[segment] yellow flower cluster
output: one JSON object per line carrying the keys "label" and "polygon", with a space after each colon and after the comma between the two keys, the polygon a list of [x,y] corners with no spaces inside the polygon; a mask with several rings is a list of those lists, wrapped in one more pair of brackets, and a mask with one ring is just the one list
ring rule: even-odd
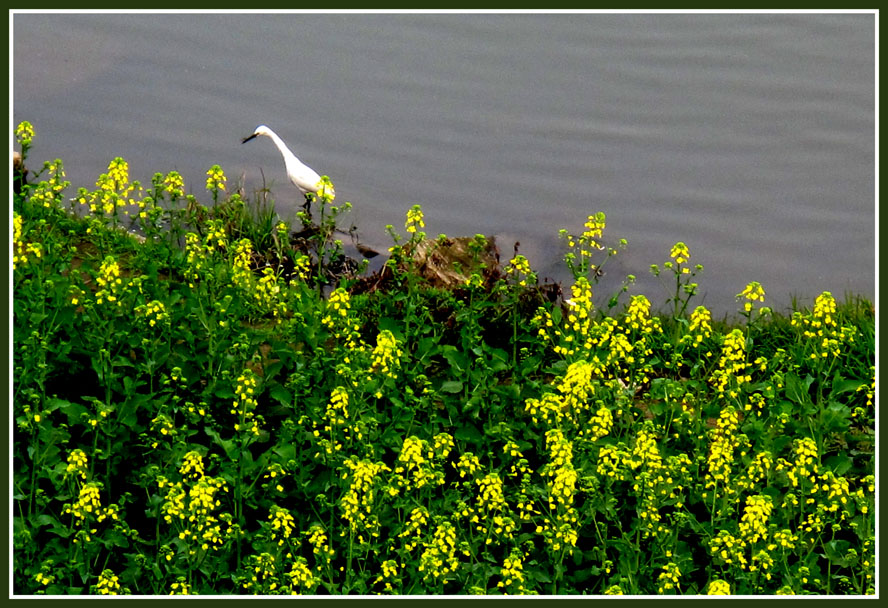
{"label": "yellow flower cluster", "polygon": [[555,338],[561,338],[560,342],[555,345],[554,349],[556,353],[569,358],[581,351],[588,352],[594,346],[593,337],[590,332],[594,324],[592,313],[594,308],[591,285],[586,277],[579,277],[571,288],[571,299],[567,302],[569,306],[563,333],[558,327],[554,329]]}
{"label": "yellow flower cluster", "polygon": [[326,304],[326,312],[320,322],[328,328],[336,339],[345,339],[345,349],[350,350],[356,350],[364,346],[360,338],[360,326],[357,321],[350,317],[350,296],[344,288],[338,286],[330,295]]}
{"label": "yellow flower cluster", "polygon": [[170,585],[170,591],[169,595],[191,595],[191,590],[189,586],[185,577],[177,577],[177,580]]}
{"label": "yellow flower cluster", "polygon": [[121,297],[126,293],[126,285],[121,277],[121,271],[119,265],[113,256],[107,255],[100,267],[96,281],[99,288],[96,294],[96,302],[101,305],[106,301],[110,304],[115,304],[119,307],[124,306]]}
{"label": "yellow flower cluster", "polygon": [[746,558],[744,554],[746,545],[742,540],[736,538],[726,530],[720,530],[718,534],[710,540],[709,545],[711,554],[718,559],[728,565],[736,564],[745,569],[747,564]]}
{"label": "yellow flower cluster", "polygon": [[271,521],[272,533],[271,531],[272,540],[277,540],[279,546],[282,546],[285,542],[293,534],[295,521],[292,515],[285,509],[281,508],[276,505],[272,505],[269,516]]}
{"label": "yellow flower cluster", "polygon": [[573,452],[572,444],[559,429],[551,429],[545,433],[547,451],[549,451],[549,461],[540,471],[542,475],[550,479],[547,483],[549,508],[554,511],[559,505],[570,508],[576,491],[577,474],[572,464]]}
{"label": "yellow flower cluster", "polygon": [[825,498],[827,502],[824,506],[827,512],[834,512],[841,511],[841,519],[844,520],[846,516],[846,508],[851,497],[850,485],[848,481],[845,477],[837,477],[832,471],[826,470],[818,478],[818,491],[826,495]]}
{"label": "yellow flower cluster", "polygon": [[810,360],[826,359],[832,357],[838,357],[841,353],[842,345],[854,342],[856,331],[853,327],[839,327],[836,317],[837,311],[837,305],[835,299],[830,292],[825,291],[816,298],[812,313],[805,315],[800,312],[794,312],[791,324],[801,329],[803,335],[808,341],[811,352],[809,356]]}
{"label": "yellow flower cluster", "polygon": [[459,566],[459,561],[456,557],[456,532],[453,526],[448,520],[437,526],[430,542],[424,544],[424,549],[420,557],[418,571],[423,573],[423,580],[446,581],[450,574],[455,573]]}
{"label": "yellow flower cluster", "polygon": [[385,582],[384,591],[395,593],[392,583],[397,580],[398,574],[398,563],[394,560],[384,560],[381,565],[381,574],[374,580],[374,584]]}
{"label": "yellow flower cluster", "polygon": [[725,581],[721,579],[715,579],[710,582],[708,588],[707,595],[731,595],[730,590],[730,585]]}
{"label": "yellow flower cluster", "polygon": [[610,434],[613,424],[613,416],[609,408],[602,404],[591,418],[587,429],[581,429],[579,434],[581,437],[586,436],[592,441],[596,441]]}
{"label": "yellow flower cluster", "polygon": [[234,242],[234,252],[231,265],[231,284],[245,292],[249,293],[252,289],[253,275],[251,268],[252,252],[252,244],[249,239],[244,238]]}
{"label": "yellow flower cluster", "polygon": [[[350,532],[358,533],[357,540],[359,544],[364,544],[369,538],[364,538],[364,531],[374,538],[379,536],[378,528],[378,522],[373,512],[376,490],[375,486],[380,483],[378,479],[380,474],[392,471],[389,467],[380,462],[375,463],[368,460],[357,461],[349,458],[344,463],[350,472],[349,488],[342,498],[340,503],[343,510],[343,516],[349,523]],[[349,478],[349,473],[343,473],[343,479]]]}
{"label": "yellow flower cluster", "polygon": [[325,431],[330,431],[332,426],[345,426],[349,417],[348,404],[349,406],[349,398],[347,390],[344,387],[340,386],[333,389],[325,411],[325,418],[330,426],[325,427]]}
{"label": "yellow flower cluster", "polygon": [[480,509],[490,512],[503,510],[506,505],[503,489],[502,479],[495,473],[491,473],[480,479],[475,479],[479,489],[479,493],[477,497],[477,501]]}
{"label": "yellow flower cluster", "polygon": [[454,439],[449,433],[439,433],[433,437],[433,447],[436,457],[446,460],[450,453],[455,447]]}
{"label": "yellow flower cluster", "polygon": [[415,205],[409,210],[408,210],[406,215],[405,230],[411,234],[416,234],[418,230],[425,227],[424,216],[420,205]]}
{"label": "yellow flower cluster", "polygon": [[458,462],[453,465],[459,472],[461,478],[465,478],[468,475],[473,476],[481,467],[480,463],[476,455],[471,452],[464,452],[460,454]]}
{"label": "yellow flower cluster", "polygon": [[[734,454],[735,450],[740,444],[740,438],[736,435],[739,427],[739,414],[734,407],[728,406],[722,410],[716,424],[716,428],[710,431],[710,446],[707,460],[706,489],[711,490],[717,494],[721,492],[725,495],[733,495],[738,490],[729,481],[731,470],[735,459]],[[703,497],[708,497],[708,491]]]}
{"label": "yellow flower cluster", "polygon": [[171,171],[163,178],[163,185],[164,189],[168,194],[175,199],[184,196],[185,191],[184,178],[176,171]]}
{"label": "yellow flower cluster", "polygon": [[399,488],[415,489],[419,490],[429,484],[440,485],[444,483],[444,474],[436,464],[435,460],[436,456],[434,449],[430,448],[426,440],[422,440],[415,436],[405,438],[396,462],[396,466],[394,470],[396,483]]}
{"label": "yellow flower cluster", "polygon": [[625,444],[621,443],[617,445],[604,445],[599,449],[596,471],[600,476],[615,481],[619,481],[628,479],[628,468],[623,468],[622,463],[629,460],[630,456],[626,448]]}
{"label": "yellow flower cluster", "polygon": [[34,575],[34,580],[39,584],[44,585],[48,585],[52,584],[56,580],[54,575],[49,574],[45,572],[39,572]]}
{"label": "yellow flower cluster", "polygon": [[[321,178],[316,186],[319,199],[323,203],[329,203],[333,201],[336,195],[334,185],[328,176],[321,176]],[[349,206],[349,203],[345,204]]]}
{"label": "yellow flower cluster", "polygon": [[507,276],[513,277],[517,280],[517,284],[522,287],[526,287],[529,282],[536,282],[536,276],[531,267],[529,262],[525,256],[519,254],[514,257],[505,268]]}
{"label": "yellow flower cluster", "polygon": [[265,584],[268,579],[273,579],[269,586],[269,591],[274,591],[277,585],[274,581],[276,577],[276,561],[275,556],[267,552],[263,552],[258,555],[252,555],[248,557],[246,561],[249,574],[249,578],[243,581],[242,585],[244,589],[253,591],[253,594],[260,594],[264,590]]}
{"label": "yellow flower cluster", "polygon": [[423,507],[417,507],[412,509],[405,527],[399,534],[398,537],[408,539],[404,546],[407,552],[412,551],[418,544],[421,539],[423,527],[428,524],[429,512]]}
{"label": "yellow flower cluster", "polygon": [[138,181],[129,182],[129,165],[122,157],[116,157],[110,162],[107,173],[101,174],[96,182],[97,190],[86,197],[82,196],[78,198],[81,204],[88,204],[91,212],[95,213],[116,214],[118,208],[128,205],[139,206],[139,201],[134,197],[142,194],[142,188]]}
{"label": "yellow flower cluster", "polygon": [[109,569],[105,569],[99,574],[97,583],[95,587],[96,592],[101,595],[116,595],[120,594],[121,588],[118,576]]}
{"label": "yellow flower cluster", "polygon": [[724,336],[721,356],[718,367],[709,379],[721,396],[726,394],[732,398],[738,397],[740,387],[745,383],[751,382],[752,378],[747,374],[748,366],[746,362],[746,339],[741,329],[734,329],[728,334]]}
{"label": "yellow flower cluster", "polygon": [[744,312],[748,313],[752,311],[754,301],[764,302],[765,296],[765,292],[762,286],[759,282],[753,281],[748,284],[741,293],[736,296],[739,299],[745,299],[744,308]]}
{"label": "yellow flower cluster", "polygon": [[[685,243],[681,242],[677,242],[672,248],[670,252],[670,257],[674,260],[676,264],[681,265],[689,261],[690,257],[689,249]],[[685,268],[681,271],[685,274],[689,272],[689,268]]]}
{"label": "yellow flower cluster", "polygon": [[647,297],[643,295],[632,296],[625,316],[621,324],[628,330],[638,331],[644,334],[649,334],[655,331],[659,330],[659,319],[650,317],[651,304]]}
{"label": "yellow flower cluster", "polygon": [[658,576],[658,594],[664,594],[669,591],[674,590],[677,592],[680,590],[679,581],[681,574],[680,568],[674,562],[670,562],[663,566],[662,572]]}
{"label": "yellow flower cluster", "polygon": [[782,529],[782,530],[775,532],[773,536],[773,541],[780,547],[791,550],[795,548],[799,538],[799,536],[788,529]]}
{"label": "yellow flower cluster", "polygon": [[756,495],[747,497],[745,509],[739,524],[739,529],[740,535],[743,541],[749,544],[753,544],[767,536],[767,527],[770,516],[773,509],[773,502],[770,496],[762,495]]}
{"label": "yellow flower cluster", "polygon": [[[603,246],[596,240],[601,237],[606,226],[606,216],[603,212],[599,212],[589,216],[584,224],[585,229],[581,236],[577,239],[582,248],[581,255],[587,256],[591,256],[591,249],[603,250]],[[571,241],[568,246],[572,248],[577,244]]]}
{"label": "yellow flower cluster", "polygon": [[[587,438],[593,442],[609,434],[613,424],[613,414],[601,401],[592,401],[595,390],[595,380],[604,372],[601,364],[597,360],[590,362],[581,359],[570,364],[563,377],[555,379],[553,383],[558,393],[545,393],[539,398],[528,398],[525,403],[525,410],[536,424],[542,422],[551,428],[561,428],[564,422],[568,422],[577,429],[578,437]],[[596,404],[599,409],[592,409]]]}
{"label": "yellow flower cluster", "polygon": [[143,319],[147,323],[149,327],[154,328],[159,324],[164,325],[169,322],[169,315],[163,302],[156,300],[152,300],[146,304],[137,306],[134,311],[137,317]]}
{"label": "yellow flower cluster", "polygon": [[794,439],[794,448],[795,458],[792,464],[783,459],[778,459],[776,470],[785,470],[786,474],[794,488],[799,487],[800,480],[806,480],[813,484],[817,483],[816,477],[819,472],[819,456],[816,442],[810,438]]}
{"label": "yellow flower cluster", "polygon": [[286,303],[282,298],[283,294],[281,287],[281,281],[273,268],[267,267],[262,269],[262,275],[258,280],[253,294],[255,302],[259,309],[263,312],[271,312],[277,322],[281,322],[286,314],[288,309]]}
{"label": "yellow flower cluster", "polygon": [[55,161],[45,163],[44,169],[47,173],[47,177],[39,182],[30,191],[30,197],[32,204],[36,204],[48,209],[54,207],[61,199],[60,195],[71,183],[64,180],[65,174],[61,160],[57,159]]}
{"label": "yellow flower cluster", "polygon": [[564,375],[555,385],[561,396],[562,408],[567,410],[571,415],[572,421],[576,422],[575,417],[583,410],[588,409],[588,404],[590,397],[594,392],[592,381],[598,370],[595,364],[584,361],[578,361],[569,365]]}
{"label": "yellow flower cluster", "polygon": [[761,549],[752,555],[751,562],[749,566],[749,572],[755,572],[760,571],[764,573],[765,579],[769,581],[772,579],[772,575],[770,571],[775,561],[771,555],[765,549]]}
{"label": "yellow flower cluster", "polygon": [[[177,431],[176,427],[171,420],[166,414],[158,414],[155,418],[151,420],[150,427],[152,433],[156,433],[169,438],[175,437],[177,435]],[[160,443],[156,441],[152,443],[152,448],[156,448]]]}
{"label": "yellow flower cluster", "polygon": [[13,241],[13,269],[28,262],[30,256],[37,258],[42,257],[42,246],[38,243],[26,243],[23,239],[23,222],[22,218],[15,210],[13,213],[13,226],[14,230]]}
{"label": "yellow flower cluster", "polygon": [[523,555],[519,549],[512,549],[511,553],[504,560],[503,566],[500,570],[501,580],[497,583],[497,587],[505,590],[514,589],[519,595],[526,592],[524,584],[526,579],[523,570]]}
{"label": "yellow flower cluster", "polygon": [[534,423],[539,423],[541,420],[550,426],[560,426],[562,418],[570,412],[565,410],[563,402],[560,396],[555,393],[544,393],[540,399],[532,398],[528,398],[525,403],[525,410],[531,417]]}
{"label": "yellow flower cluster", "polygon": [[235,388],[235,396],[230,413],[237,416],[239,420],[234,426],[235,431],[246,431],[255,436],[259,436],[259,424],[261,417],[255,415],[255,409],[257,405],[256,392],[259,381],[258,377],[250,368],[245,368],[237,380],[237,384]]}
{"label": "yellow flower cluster", "polygon": [[688,332],[681,337],[682,343],[692,343],[692,346],[697,347],[701,346],[705,340],[712,336],[712,325],[711,327],[712,317],[710,312],[705,306],[697,306],[691,315]]}
{"label": "yellow flower cluster", "polygon": [[74,449],[67,459],[67,465],[65,473],[66,478],[70,475],[78,475],[85,481],[87,478],[87,474],[88,460],[86,454],[80,449]]}
{"label": "yellow flower cluster", "polygon": [[203,459],[200,453],[196,451],[189,451],[184,455],[182,464],[180,468],[180,473],[185,477],[190,477],[193,479],[198,479],[204,476],[204,470]]}
{"label": "yellow flower cluster", "polygon": [[329,545],[327,535],[323,527],[319,524],[315,524],[310,527],[307,535],[309,544],[312,546],[312,550],[316,560],[318,570],[329,565],[334,554],[334,552]]}
{"label": "yellow flower cluster", "polygon": [[94,481],[81,486],[77,501],[72,504],[65,504],[64,513],[73,515],[75,519],[78,523],[82,523],[87,517],[93,515],[98,516],[101,510],[100,491],[100,485]]}
{"label": "yellow flower cluster", "polygon": [[212,252],[217,249],[222,250],[226,249],[228,245],[228,238],[225,230],[223,221],[220,219],[209,219],[206,223],[206,227],[207,233],[204,238],[204,247],[207,252]]}
{"label": "yellow flower cluster", "polygon": [[15,130],[15,136],[21,145],[26,147],[30,146],[35,136],[35,130],[31,123],[27,121],[23,121],[18,124]]}
{"label": "yellow flower cluster", "polygon": [[[179,526],[178,538],[184,542],[189,556],[195,556],[198,550],[218,550],[232,532],[230,516],[223,513],[217,518],[213,513],[222,505],[217,495],[220,490],[228,492],[225,480],[204,475],[202,460],[197,452],[190,452],[179,469],[180,474],[186,479],[190,476],[192,485],[188,490],[182,481],[172,482],[161,476],[157,480],[159,489],[166,491],[160,510],[166,524]],[[226,531],[222,532],[222,523],[228,523]],[[171,560],[173,555],[167,554],[166,559]],[[200,471],[199,477],[194,476]]]}
{"label": "yellow flower cluster", "polygon": [[749,464],[746,471],[736,482],[738,493],[755,488],[772,470],[774,463],[773,455],[768,451],[763,451],[755,454],[753,459]]}
{"label": "yellow flower cluster", "polygon": [[572,555],[578,539],[577,524],[578,520],[575,509],[570,508],[565,511],[558,513],[554,518],[544,520],[542,524],[536,526],[535,533],[542,536],[547,547],[555,554],[565,554]]}
{"label": "yellow flower cluster", "polygon": [[220,190],[224,192],[227,179],[221,167],[216,164],[211,167],[206,173],[207,177],[206,184],[206,189],[209,191]]}
{"label": "yellow flower cluster", "polygon": [[393,379],[398,377],[397,371],[400,366],[400,360],[402,353],[399,343],[391,331],[387,330],[382,330],[377,337],[377,342],[372,352],[372,361],[370,373],[379,373]]}
{"label": "yellow flower cluster", "polygon": [[295,589],[310,590],[317,586],[318,582],[312,571],[308,566],[307,561],[302,557],[298,557],[292,565],[290,570],[287,574],[294,589],[291,594],[295,595],[300,593]]}

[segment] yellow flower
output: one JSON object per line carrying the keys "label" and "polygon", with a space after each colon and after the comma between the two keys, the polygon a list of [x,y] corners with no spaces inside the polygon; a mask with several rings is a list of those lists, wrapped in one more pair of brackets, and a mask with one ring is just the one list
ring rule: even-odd
{"label": "yellow flower", "polygon": [[190,474],[194,479],[198,479],[204,476],[204,470],[202,457],[197,451],[189,451],[183,458],[183,463],[180,468],[180,472],[183,476],[187,476]]}
{"label": "yellow flower", "polygon": [[104,569],[98,577],[98,581],[95,587],[98,594],[105,595],[119,595],[121,588],[118,577],[109,569]]}
{"label": "yellow flower", "polygon": [[178,198],[184,196],[184,178],[176,171],[171,171],[164,177],[163,184],[164,190],[174,198]]}
{"label": "yellow flower", "polygon": [[455,555],[456,547],[456,531],[450,522],[445,521],[437,527],[430,542],[424,544],[424,550],[420,557],[420,563],[417,569],[423,573],[424,580],[431,578],[436,580],[445,579],[459,568],[459,562]]}
{"label": "yellow flower", "polygon": [[679,579],[681,575],[679,567],[674,562],[669,562],[664,566],[662,571],[658,578],[658,593],[663,594],[671,590],[679,591]]}
{"label": "yellow flower", "polygon": [[27,121],[23,121],[15,128],[15,134],[16,138],[20,143],[21,145],[26,147],[30,146],[35,135],[35,131],[31,123]]}
{"label": "yellow flower", "polygon": [[376,347],[373,349],[372,358],[371,373],[378,372],[390,378],[398,378],[396,370],[400,365],[399,359],[402,354],[398,341],[390,330],[384,330],[378,334]]}
{"label": "yellow flower", "polygon": [[272,504],[271,511],[269,517],[272,523],[272,540],[278,540],[278,545],[283,545],[286,539],[290,537],[294,529],[295,520],[287,510]]}
{"label": "yellow flower", "polygon": [[690,257],[690,253],[688,247],[682,242],[678,242],[671,248],[670,256],[674,259],[677,264],[682,264],[688,261]]}
{"label": "yellow flower", "polygon": [[213,165],[207,172],[206,189],[210,191],[225,190],[225,185],[227,179],[223,171],[219,165]]}
{"label": "yellow flower", "polygon": [[65,474],[66,478],[69,474],[80,475],[83,480],[87,480],[87,470],[88,460],[86,455],[81,449],[76,449],[72,451],[67,460],[67,465]]}
{"label": "yellow flower", "polygon": [[414,205],[411,209],[407,211],[405,226],[406,231],[412,234],[417,233],[418,229],[425,227],[424,216],[420,205]]}

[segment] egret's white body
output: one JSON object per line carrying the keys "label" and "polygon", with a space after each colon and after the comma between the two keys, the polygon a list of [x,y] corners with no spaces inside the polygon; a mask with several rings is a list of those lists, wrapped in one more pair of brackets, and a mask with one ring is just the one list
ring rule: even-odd
{"label": "egret's white body", "polygon": [[[300,191],[304,195],[311,193],[317,193],[321,186],[321,178],[319,174],[299,160],[275,132],[265,125],[259,125],[249,137],[244,138],[242,143],[246,143],[259,135],[268,137],[274,142],[283,157],[287,173],[290,180]],[[334,195],[333,189],[328,185],[326,189],[327,194]]]}

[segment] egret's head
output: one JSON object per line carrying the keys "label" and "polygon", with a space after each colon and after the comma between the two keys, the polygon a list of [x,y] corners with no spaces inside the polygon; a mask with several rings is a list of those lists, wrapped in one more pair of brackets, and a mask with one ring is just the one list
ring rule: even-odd
{"label": "egret's head", "polygon": [[243,138],[242,143],[245,143],[261,135],[268,136],[272,131],[265,125],[259,125],[249,137]]}

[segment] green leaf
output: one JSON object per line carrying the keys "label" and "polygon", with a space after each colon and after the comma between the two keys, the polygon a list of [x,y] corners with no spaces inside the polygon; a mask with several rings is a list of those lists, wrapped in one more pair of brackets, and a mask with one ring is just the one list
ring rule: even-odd
{"label": "green leaf", "polygon": [[830,402],[825,410],[823,418],[823,424],[826,430],[831,431],[843,431],[847,429],[850,423],[849,417],[851,413],[848,407],[842,403]]}
{"label": "green leaf", "polygon": [[809,374],[803,382],[796,374],[790,373],[785,374],[786,396],[799,405],[805,406],[811,404],[811,399],[809,393],[809,389],[814,380]]}
{"label": "green leaf", "polygon": [[870,382],[867,380],[860,380],[844,378],[840,375],[836,375],[833,379],[831,392],[833,396],[850,392],[855,392],[862,386],[869,386]]}
{"label": "green leaf", "polygon": [[400,323],[394,319],[388,317],[379,318],[378,327],[379,331],[389,330],[398,340],[403,340]]}
{"label": "green leaf", "polygon": [[266,382],[275,377],[279,373],[283,366],[283,363],[280,361],[275,361],[263,367],[264,377]]}
{"label": "green leaf", "polygon": [[223,440],[215,430],[211,428],[207,428],[205,432],[213,441],[223,449],[231,461],[238,461],[239,451],[233,440]]}
{"label": "green leaf", "polygon": [[444,357],[452,367],[456,373],[461,374],[468,368],[468,360],[467,356],[452,345],[447,345],[442,348],[442,353]]}
{"label": "green leaf", "polygon": [[291,406],[293,403],[293,397],[290,391],[280,384],[275,384],[269,391],[269,395],[284,406]]}
{"label": "green leaf", "polygon": [[77,424],[80,420],[82,415],[87,414],[88,412],[87,408],[82,404],[70,402],[66,402],[60,406],[61,411],[68,417],[68,424],[71,425]]}
{"label": "green leaf", "polygon": [[454,394],[459,393],[463,390],[463,383],[460,381],[456,381],[452,380],[443,382],[440,389],[443,392]]}
{"label": "green leaf", "polygon": [[235,396],[235,394],[231,388],[227,386],[220,386],[215,389],[214,395],[219,398],[224,400],[233,399]]}
{"label": "green leaf", "polygon": [[827,459],[824,464],[830,469],[831,469],[836,476],[843,476],[853,465],[853,460],[847,453],[842,453],[833,456]]}
{"label": "green leaf", "polygon": [[468,425],[459,428],[453,435],[455,439],[473,444],[480,444],[483,440],[482,434],[473,426],[468,426]]}

